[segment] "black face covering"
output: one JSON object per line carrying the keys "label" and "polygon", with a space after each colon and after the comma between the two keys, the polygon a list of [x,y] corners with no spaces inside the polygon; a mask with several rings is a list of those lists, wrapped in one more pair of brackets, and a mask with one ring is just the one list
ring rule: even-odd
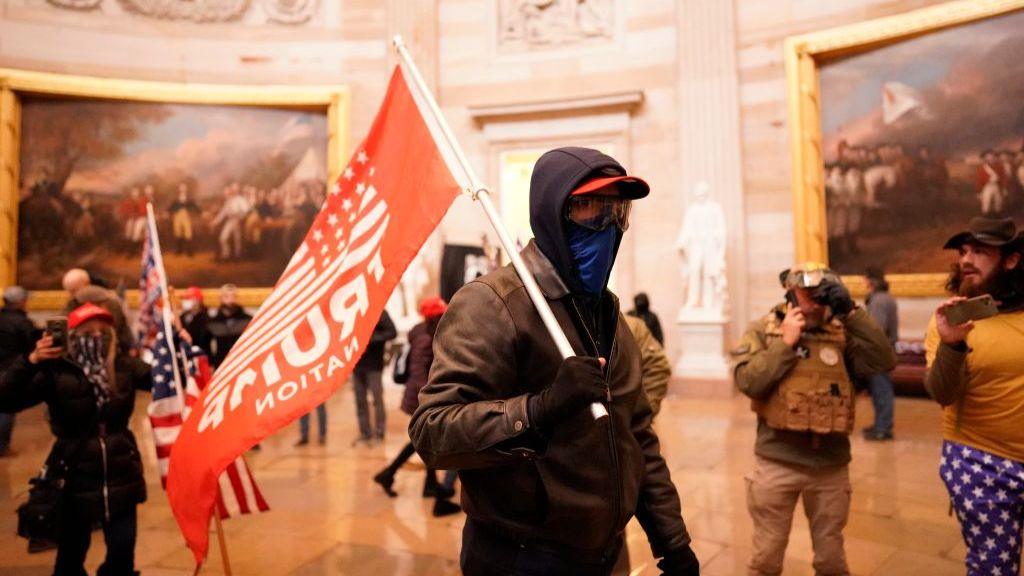
{"label": "black face covering", "polygon": [[86,377],[92,384],[97,407],[101,408],[108,402],[110,393],[109,384],[109,375],[107,367],[107,355],[110,343],[109,338],[101,335],[85,334],[86,335],[74,335],[71,348],[72,352],[71,358],[83,371]]}

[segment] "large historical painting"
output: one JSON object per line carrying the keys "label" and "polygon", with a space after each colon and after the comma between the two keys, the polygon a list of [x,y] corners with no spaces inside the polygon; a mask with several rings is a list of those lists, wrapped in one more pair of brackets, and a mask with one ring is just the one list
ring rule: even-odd
{"label": "large historical painting", "polygon": [[970,217],[982,215],[1024,217],[1024,11],[1011,13],[903,40],[881,48],[824,63],[820,67],[821,136],[829,263],[844,274],[861,274],[867,266],[881,266],[891,273],[939,273],[948,270],[950,258],[940,250],[943,240],[964,227]]}
{"label": "large historical painting", "polygon": [[26,97],[22,103],[17,280],[28,289],[59,289],[62,271],[80,265],[114,285],[137,286],[146,218],[146,202],[153,203],[167,272],[173,284],[210,287],[229,282],[242,286],[272,286],[315,217],[324,198],[327,175],[327,116],[325,112],[267,107],[156,103]]}

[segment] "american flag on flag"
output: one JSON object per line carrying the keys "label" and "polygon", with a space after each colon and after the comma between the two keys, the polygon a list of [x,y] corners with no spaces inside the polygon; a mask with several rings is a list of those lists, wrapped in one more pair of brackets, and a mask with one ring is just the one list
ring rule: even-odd
{"label": "american flag on flag", "polygon": [[[169,337],[176,340],[173,328],[165,325],[166,314],[163,309],[166,283],[155,222],[150,212],[143,252],[139,320],[140,342],[152,368],[152,398],[147,410],[153,431],[162,485],[166,486],[171,452],[190,407],[212,377],[207,357],[201,349],[179,340],[177,344],[168,342]],[[270,510],[243,458],[239,457],[222,473],[217,503],[220,517]]]}

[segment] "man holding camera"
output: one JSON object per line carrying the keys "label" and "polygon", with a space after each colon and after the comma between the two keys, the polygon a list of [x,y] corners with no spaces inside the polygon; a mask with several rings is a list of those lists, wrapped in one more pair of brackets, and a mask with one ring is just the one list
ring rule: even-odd
{"label": "man holding camera", "polygon": [[752,575],[781,575],[795,506],[801,495],[809,521],[814,552],[815,573],[825,575],[849,574],[841,535],[848,518],[851,489],[847,466],[851,458],[849,437],[854,425],[854,378],[866,378],[892,369],[897,361],[887,337],[865,310],[857,307],[837,275],[822,264],[808,263],[781,272],[780,280],[786,291],[786,301],[750,327],[732,354],[735,365],[734,377],[740,390],[752,399],[752,408],[758,415],[755,471],[747,476],[747,503],[754,525],[753,550],[748,572]]}
{"label": "man holding camera", "polygon": [[[925,343],[929,369],[925,385],[930,395],[944,407],[944,441],[939,471],[960,521],[966,549],[967,575],[1018,574],[1021,555],[1022,521],[1020,503],[1024,497],[1024,340],[1024,235],[1019,232],[1012,219],[973,218],[968,230],[955,235],[946,242],[944,249],[958,251],[958,260],[946,286],[955,296],[942,304],[931,319]],[[995,306],[985,304],[991,297]]]}

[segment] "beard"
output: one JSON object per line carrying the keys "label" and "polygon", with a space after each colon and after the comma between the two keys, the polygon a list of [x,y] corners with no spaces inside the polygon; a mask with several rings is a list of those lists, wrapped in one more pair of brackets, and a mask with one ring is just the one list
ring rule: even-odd
{"label": "beard", "polygon": [[948,291],[959,296],[971,298],[990,293],[999,304],[1000,310],[1011,309],[1018,309],[1024,306],[1024,266],[1020,265],[1008,270],[1003,265],[1002,259],[996,269],[987,276],[983,277],[973,268],[974,274],[965,274],[962,268],[958,265],[954,265],[947,282],[946,287]]}

